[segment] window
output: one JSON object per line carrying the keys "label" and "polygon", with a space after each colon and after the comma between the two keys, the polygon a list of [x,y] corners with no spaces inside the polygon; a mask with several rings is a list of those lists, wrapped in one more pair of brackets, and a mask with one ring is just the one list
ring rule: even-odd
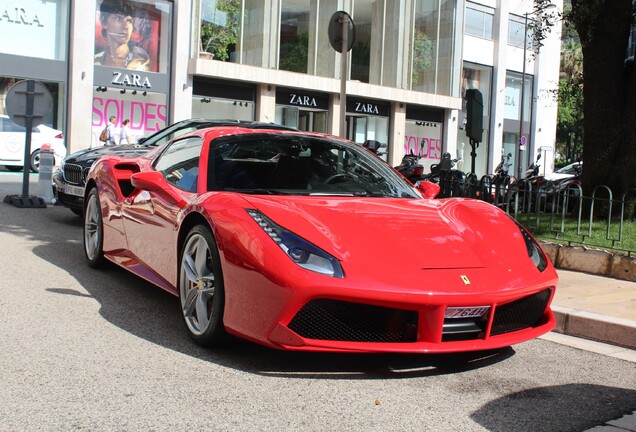
{"label": "window", "polygon": [[476,5],[467,4],[466,9],[465,22],[465,26],[464,30],[466,34],[490,40],[493,40],[493,29],[494,11],[491,9],[485,10]]}
{"label": "window", "polygon": [[162,173],[168,182],[179,188],[189,192],[197,192],[197,186],[199,161],[202,145],[202,141],[200,137],[192,137],[181,140],[175,142],[166,149],[155,163],[154,168]]}
{"label": "window", "polygon": [[[508,44],[512,46],[523,48],[524,36],[525,21],[525,17],[512,16],[509,18],[508,37]],[[530,30],[530,26],[529,24],[527,30],[526,28],[527,36],[526,41],[527,49],[532,49],[532,34]]]}

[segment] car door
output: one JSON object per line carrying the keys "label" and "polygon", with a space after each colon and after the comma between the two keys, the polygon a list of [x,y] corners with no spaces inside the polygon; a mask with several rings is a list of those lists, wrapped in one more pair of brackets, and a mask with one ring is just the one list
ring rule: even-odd
{"label": "car door", "polygon": [[[177,266],[176,233],[177,226],[176,222],[183,203],[177,203],[160,192],[144,191],[137,191],[130,196],[123,208],[125,229],[129,249],[147,269],[156,274],[172,285],[176,279]],[[182,196],[186,202],[197,192],[197,185],[202,139],[198,136],[178,140],[170,144],[153,163],[154,170],[161,172],[176,194]]]}

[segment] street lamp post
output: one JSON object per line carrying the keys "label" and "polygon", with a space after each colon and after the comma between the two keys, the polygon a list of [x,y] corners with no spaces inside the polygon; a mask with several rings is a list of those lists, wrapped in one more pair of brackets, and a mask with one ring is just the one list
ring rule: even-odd
{"label": "street lamp post", "polygon": [[521,179],[523,170],[522,167],[523,125],[524,120],[525,90],[526,69],[527,41],[528,17],[527,11],[524,15],[525,16],[524,27],[523,56],[522,74],[521,83],[520,106],[519,136],[518,164],[517,165],[517,179]]}

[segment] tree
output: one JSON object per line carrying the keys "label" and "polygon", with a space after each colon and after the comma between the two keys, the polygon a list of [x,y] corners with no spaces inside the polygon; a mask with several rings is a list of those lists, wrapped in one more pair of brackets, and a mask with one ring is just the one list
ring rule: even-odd
{"label": "tree", "polygon": [[568,36],[563,38],[561,54],[561,69],[558,93],[558,102],[556,152],[557,156],[556,163],[564,165],[582,158],[582,144],[584,135],[583,122],[584,116],[583,99],[583,62],[581,45],[577,38]]}
{"label": "tree", "polygon": [[[584,192],[589,194],[595,186],[603,184],[608,186],[617,196],[635,187],[636,153],[636,79],[634,75],[633,60],[626,60],[630,32],[633,21],[632,0],[571,0],[572,10],[563,16],[576,30],[581,41],[583,61],[583,95],[584,129],[583,158],[584,166],[582,180]],[[534,0],[536,7],[545,5],[545,0]]]}

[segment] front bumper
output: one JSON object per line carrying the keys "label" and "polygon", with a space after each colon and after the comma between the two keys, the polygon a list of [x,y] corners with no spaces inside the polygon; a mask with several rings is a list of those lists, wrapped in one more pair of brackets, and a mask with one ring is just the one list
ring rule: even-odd
{"label": "front bumper", "polygon": [[[58,169],[54,173],[52,177],[54,194],[56,202],[75,211],[82,211],[84,203],[83,192],[80,196],[78,191],[83,191],[84,185],[71,185],[65,181],[62,171]],[[69,188],[73,188],[73,194],[67,192]]]}

